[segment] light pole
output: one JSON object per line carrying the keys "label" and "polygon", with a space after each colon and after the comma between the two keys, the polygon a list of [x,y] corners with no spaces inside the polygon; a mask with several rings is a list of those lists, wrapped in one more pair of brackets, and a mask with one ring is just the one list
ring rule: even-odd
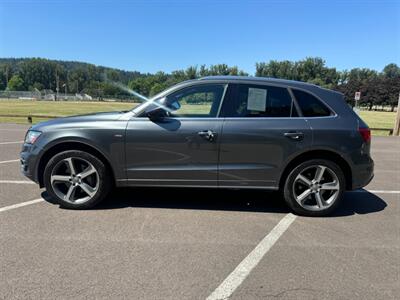
{"label": "light pole", "polygon": [[67,84],[65,83],[61,86],[64,87],[65,91],[65,97],[66,99],[67,91]]}

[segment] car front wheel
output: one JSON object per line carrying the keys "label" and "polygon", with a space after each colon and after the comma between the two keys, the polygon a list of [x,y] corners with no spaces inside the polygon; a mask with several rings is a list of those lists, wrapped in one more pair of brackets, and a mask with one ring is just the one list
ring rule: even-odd
{"label": "car front wheel", "polygon": [[284,188],[284,196],[285,200],[292,210],[300,215],[311,216],[324,216],[333,212],[339,204],[342,198],[345,187],[345,179],[342,171],[340,167],[332,161],[321,159],[316,159],[303,162],[292,170],[286,180]]}
{"label": "car front wheel", "polygon": [[106,197],[110,188],[110,179],[106,172],[106,168],[103,162],[96,157],[84,151],[72,150],[68,150],[60,153],[51,158],[46,166],[44,174],[44,185],[49,195],[62,207],[74,209],[84,209],[93,207]]}

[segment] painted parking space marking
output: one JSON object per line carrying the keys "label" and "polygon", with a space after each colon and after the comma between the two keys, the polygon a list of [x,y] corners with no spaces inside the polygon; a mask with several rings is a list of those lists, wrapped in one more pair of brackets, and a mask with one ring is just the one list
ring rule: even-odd
{"label": "painted parking space marking", "polygon": [[13,141],[9,142],[0,142],[0,145],[16,144],[21,144],[25,141]]}
{"label": "painted parking space marking", "polygon": [[17,159],[16,160],[12,160],[0,161],[0,164],[3,164],[15,162],[19,162],[21,160]]}
{"label": "painted parking space marking", "polygon": [[250,273],[254,267],[258,264],[265,255],[295,220],[296,216],[290,213],[283,217],[280,221],[261,241],[242,261],[214,291],[211,295],[207,297],[207,300],[227,299],[231,296],[236,289],[237,289]]}
{"label": "painted parking space marking", "polygon": [[8,206],[2,207],[0,209],[0,213],[3,212],[18,208],[34,204],[42,202],[44,202],[44,199],[40,198],[38,199],[37,199],[20,203]]}
{"label": "painted parking space marking", "polygon": [[0,128],[0,131],[18,131],[23,132],[27,130],[28,129],[23,129],[9,128]]}
{"label": "painted parking space marking", "polygon": [[36,184],[35,182],[26,180],[0,180],[0,184]]}
{"label": "painted parking space marking", "polygon": [[356,190],[352,191],[349,192],[353,193],[365,193],[367,192],[377,194],[400,194],[400,190]]}

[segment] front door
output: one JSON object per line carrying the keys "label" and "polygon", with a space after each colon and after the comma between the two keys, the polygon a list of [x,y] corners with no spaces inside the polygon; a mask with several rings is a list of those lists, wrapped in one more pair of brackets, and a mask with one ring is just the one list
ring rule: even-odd
{"label": "front door", "polygon": [[289,91],[285,87],[247,84],[232,85],[232,96],[224,102],[221,115],[226,117],[223,126],[220,150],[219,177],[219,185],[229,187],[246,187],[276,189],[282,169],[287,160],[311,145],[312,137],[310,127],[304,118],[299,117],[294,103]]}
{"label": "front door", "polygon": [[[226,85],[220,84],[197,84],[176,91],[164,98],[162,103],[169,107],[180,107],[177,111],[169,112],[163,119],[151,120],[144,114],[133,118],[128,123],[126,134],[126,170],[129,185],[174,186],[217,186],[219,141],[223,122],[218,116],[221,101],[225,93]],[[168,105],[168,103],[179,103],[179,105]]]}

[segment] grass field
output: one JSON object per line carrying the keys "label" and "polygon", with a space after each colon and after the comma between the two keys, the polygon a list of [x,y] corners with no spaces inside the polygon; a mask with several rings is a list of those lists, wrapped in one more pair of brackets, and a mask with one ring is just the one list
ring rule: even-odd
{"label": "grass field", "polygon": [[[394,112],[380,111],[360,111],[360,117],[367,123],[369,127],[374,128],[382,128],[393,129],[395,120],[396,113]],[[388,131],[374,130],[372,132],[373,135],[389,135]]]}
{"label": "grass field", "polygon": [[132,103],[110,102],[70,102],[62,101],[58,102],[50,101],[34,101],[12,100],[0,100],[0,122],[5,123],[5,122],[14,123],[27,123],[27,117],[12,117],[15,115],[27,116],[29,115],[33,116],[33,124],[47,119],[43,118],[35,118],[34,115],[52,116],[56,116],[60,117],[97,112],[110,111],[116,111],[129,110],[138,104]]}
{"label": "grass field", "polygon": [[[46,115],[59,117],[97,112],[108,111],[114,111],[129,110],[138,104],[132,103],[108,102],[71,102],[35,101],[10,100],[0,100],[0,122],[5,123],[27,123],[27,117],[14,117],[13,115],[27,116],[29,115],[33,116],[33,123],[44,121],[47,118],[34,117],[37,116]],[[395,112],[377,111],[361,111],[360,115],[365,122],[372,128],[383,128],[392,129],[394,124],[395,116]],[[203,105],[196,105],[195,110],[191,106],[191,111],[197,111],[200,113],[207,108]],[[373,135],[388,135],[388,131],[373,131]],[[179,112],[184,113],[189,106],[190,105],[184,105]]]}

